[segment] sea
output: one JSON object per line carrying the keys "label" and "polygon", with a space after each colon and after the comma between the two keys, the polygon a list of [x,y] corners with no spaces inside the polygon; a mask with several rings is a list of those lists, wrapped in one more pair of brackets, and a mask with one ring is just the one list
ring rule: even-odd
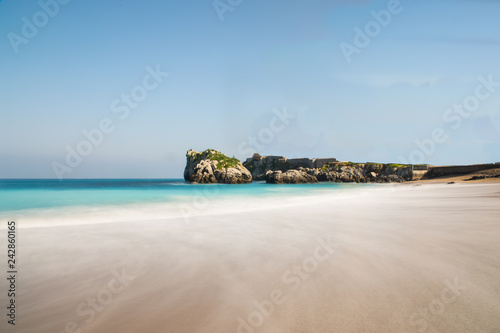
{"label": "sea", "polygon": [[180,179],[67,179],[63,180],[51,179],[1,179],[0,184],[0,217],[4,219],[19,219],[27,227],[73,224],[78,224],[180,218],[187,220],[195,216],[256,210],[278,205],[293,205],[304,198],[328,194],[346,193],[347,190],[371,185],[332,183],[328,182],[313,184],[267,184],[263,182],[255,182],[248,184],[193,184]]}

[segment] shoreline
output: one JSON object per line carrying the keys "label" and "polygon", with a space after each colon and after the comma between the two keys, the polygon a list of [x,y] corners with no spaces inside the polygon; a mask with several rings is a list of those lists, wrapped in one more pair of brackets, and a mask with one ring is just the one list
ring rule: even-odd
{"label": "shoreline", "polygon": [[[45,228],[25,228],[20,224],[23,282],[19,289],[19,333],[32,332],[34,327],[43,332],[62,331],[69,321],[84,331],[133,333],[138,331],[191,333],[204,332],[258,332],[267,333],[298,331],[344,333],[365,331],[388,332],[432,331],[459,332],[473,328],[475,332],[491,332],[499,327],[500,270],[498,266],[500,227],[500,184],[405,186],[389,185],[355,187],[351,194],[336,196],[332,193],[303,199],[289,205],[249,211],[220,211],[212,215],[193,216],[188,223],[178,218],[152,221],[140,220],[114,224],[74,225]],[[429,317],[421,316],[424,308]],[[95,307],[88,303],[93,298]]]}
{"label": "shoreline", "polygon": [[[465,176],[458,177],[411,181],[400,183],[341,183],[329,182],[310,184],[297,184],[269,185],[270,192],[256,194],[248,193],[235,196],[215,187],[210,192],[197,190],[198,195],[186,196],[181,200],[169,201],[145,201],[117,204],[87,205],[75,205],[45,208],[26,209],[0,212],[0,217],[7,219],[17,219],[23,222],[23,228],[34,228],[53,227],[69,225],[98,225],[106,223],[124,223],[140,221],[174,220],[181,219],[188,223],[192,218],[207,216],[216,216],[220,214],[236,214],[241,213],[252,214],[269,210],[284,209],[292,208],[296,206],[306,206],[316,205],[321,201],[325,206],[332,200],[336,201],[360,199],[365,196],[369,196],[375,191],[381,192],[394,191],[399,187],[406,187],[423,186],[434,189],[428,185],[462,185],[469,186],[483,184],[498,184],[499,178],[464,181]],[[308,191],[299,191],[301,187],[308,188]],[[234,185],[228,185],[227,189],[232,189]]]}

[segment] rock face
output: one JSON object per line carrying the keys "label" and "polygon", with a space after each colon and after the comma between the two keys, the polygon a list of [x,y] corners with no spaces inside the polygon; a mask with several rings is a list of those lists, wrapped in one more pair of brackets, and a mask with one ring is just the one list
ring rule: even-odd
{"label": "rock face", "polygon": [[307,171],[312,174],[316,174],[319,181],[350,182],[367,183],[365,182],[385,183],[400,182],[412,180],[412,174],[411,167],[403,165],[391,164],[359,163],[341,162],[328,164],[324,168]]}
{"label": "rock face", "polygon": [[335,182],[356,182],[361,183],[372,182],[381,183],[400,182],[412,180],[413,174],[410,166],[395,164],[359,163],[346,162],[328,161],[328,159],[312,159],[310,163],[306,163],[308,159],[302,159],[288,160],[282,156],[260,156],[259,154],[258,159],[253,158],[247,160],[244,164],[252,173],[254,180],[264,180],[268,183],[309,183],[326,181]]}
{"label": "rock face", "polygon": [[266,172],[265,177],[266,183],[283,184],[289,184],[312,183],[317,183],[318,179],[314,176],[307,173],[303,170],[289,170],[285,172],[279,171],[272,171],[270,170]]}
{"label": "rock face", "polygon": [[252,174],[253,180],[265,180],[267,171],[286,171],[286,158],[283,156],[260,156],[259,154],[256,159],[255,153],[253,159],[248,159],[243,164]]}
{"label": "rock face", "polygon": [[290,170],[298,170],[301,168],[309,169],[316,168],[321,168],[328,163],[337,162],[336,158],[316,158],[312,159],[304,158],[300,158],[288,159],[283,156],[261,156],[258,154],[254,154],[253,158],[248,158],[243,164],[252,174],[254,180],[266,180],[266,172],[270,170],[275,171],[279,170],[283,172]]}
{"label": "rock face", "polygon": [[252,174],[242,165],[240,161],[235,158],[230,158],[218,151],[212,149],[208,149],[202,152],[196,152],[192,150],[187,151],[186,155],[187,161],[184,173],[184,180],[196,183],[214,183],[237,184],[248,183],[252,182]]}

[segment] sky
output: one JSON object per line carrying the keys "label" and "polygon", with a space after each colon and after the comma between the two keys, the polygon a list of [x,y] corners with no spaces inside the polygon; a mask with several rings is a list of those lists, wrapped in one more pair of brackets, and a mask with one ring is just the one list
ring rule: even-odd
{"label": "sky", "polygon": [[34,1],[0,0],[0,178],[182,178],[186,151],[213,148],[243,160],[257,152],[263,155],[282,155],[288,157],[333,157],[345,161],[446,165],[500,162],[500,0],[393,0],[387,1],[349,0],[215,0],[192,1],[48,0]]}

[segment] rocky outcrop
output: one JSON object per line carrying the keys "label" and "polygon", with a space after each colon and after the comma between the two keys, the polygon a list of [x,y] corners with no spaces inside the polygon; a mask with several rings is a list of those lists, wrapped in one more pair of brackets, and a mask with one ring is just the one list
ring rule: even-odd
{"label": "rocky outcrop", "polygon": [[289,170],[285,172],[279,171],[272,171],[270,170],[266,172],[265,177],[266,183],[281,184],[290,184],[313,183],[317,183],[318,179],[314,176],[309,174],[303,170]]}
{"label": "rocky outcrop", "polygon": [[283,184],[294,184],[324,182],[350,182],[365,183],[369,182],[384,183],[401,182],[413,179],[413,172],[411,166],[396,164],[338,162],[333,158],[327,159],[287,159],[282,156],[261,156],[256,154],[242,165],[238,159],[229,157],[216,150],[208,149],[202,152],[196,152],[190,149],[186,154],[187,162],[184,174],[185,180],[196,183],[219,183],[234,184],[249,183],[253,180],[263,180],[268,183]]}
{"label": "rocky outcrop", "polygon": [[287,171],[286,158],[283,156],[262,156],[264,157],[254,155],[254,157],[246,160],[243,164],[251,173],[254,180],[265,180],[266,172],[269,171]]}
{"label": "rocky outcrop", "polygon": [[241,163],[237,158],[230,158],[218,151],[212,149],[208,149],[202,152],[196,152],[192,150],[187,151],[186,155],[187,161],[184,173],[184,180],[196,183],[214,183],[237,184],[248,183],[252,182],[252,175]]}
{"label": "rocky outcrop", "polygon": [[413,174],[410,166],[395,164],[362,163],[342,162],[333,162],[327,163],[320,168],[307,168],[299,167],[296,169],[288,169],[289,166],[276,156],[266,162],[266,158],[262,157],[258,164],[255,163],[257,168],[265,166],[271,168],[268,170],[253,170],[259,172],[265,171],[265,176],[257,175],[257,180],[264,180],[268,183],[274,183],[278,184],[285,183],[296,183],[333,182],[350,182],[365,183],[369,182],[382,183],[390,183],[407,181],[412,180]]}
{"label": "rocky outcrop", "polygon": [[270,170],[275,171],[280,171],[285,172],[289,170],[298,170],[302,168],[308,169],[321,168],[327,164],[338,161],[334,158],[316,158],[312,159],[306,158],[300,158],[288,159],[283,156],[261,156],[258,154],[254,154],[253,158],[248,158],[243,164],[252,174],[254,180],[266,180],[266,172]]}

